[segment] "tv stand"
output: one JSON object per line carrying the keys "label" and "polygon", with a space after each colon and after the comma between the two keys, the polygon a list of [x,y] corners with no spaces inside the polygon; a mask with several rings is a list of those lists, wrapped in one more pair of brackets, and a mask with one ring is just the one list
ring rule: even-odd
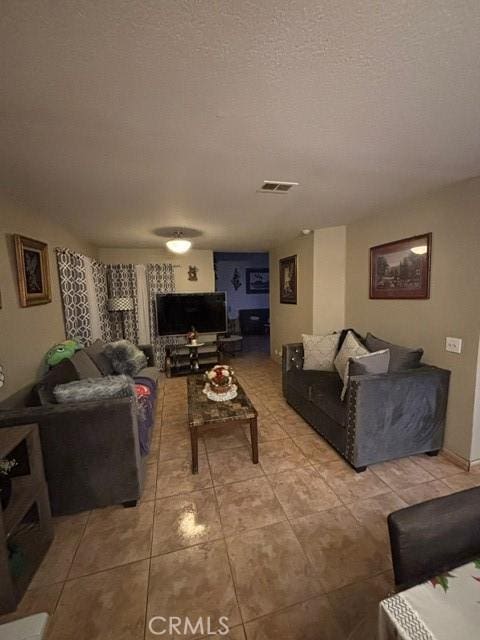
{"label": "tv stand", "polygon": [[196,373],[205,372],[221,361],[221,354],[217,340],[203,340],[194,345],[185,343],[167,346],[165,350],[166,355],[165,364],[165,369],[167,377],[172,377]]}

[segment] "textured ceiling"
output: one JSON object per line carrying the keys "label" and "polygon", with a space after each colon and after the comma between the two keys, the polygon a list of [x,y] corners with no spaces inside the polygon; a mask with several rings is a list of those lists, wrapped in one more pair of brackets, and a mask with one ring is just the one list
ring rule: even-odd
{"label": "textured ceiling", "polygon": [[[476,0],[373,1],[335,0],[198,1],[162,0],[74,0],[26,2],[3,0],[0,10],[0,188],[9,196],[59,220],[100,246],[155,246],[163,243],[153,230],[178,224],[203,231],[194,246],[227,250],[260,250],[296,235],[300,228],[344,223],[442,185],[480,173],[480,3]],[[301,182],[289,195],[269,195],[256,192],[263,179]]]}

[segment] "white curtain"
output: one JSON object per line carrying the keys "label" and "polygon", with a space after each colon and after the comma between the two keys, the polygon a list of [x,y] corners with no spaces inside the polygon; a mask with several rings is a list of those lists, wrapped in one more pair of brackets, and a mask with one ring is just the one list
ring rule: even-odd
{"label": "white curtain", "polygon": [[138,325],[138,332],[139,344],[146,344],[150,342],[150,320],[149,301],[146,277],[146,265],[135,265],[137,287],[138,307],[137,305]]}
{"label": "white curtain", "polygon": [[85,278],[90,319],[90,328],[92,341],[102,337],[102,331],[100,314],[96,295],[92,261],[89,257],[84,259],[85,267]]}

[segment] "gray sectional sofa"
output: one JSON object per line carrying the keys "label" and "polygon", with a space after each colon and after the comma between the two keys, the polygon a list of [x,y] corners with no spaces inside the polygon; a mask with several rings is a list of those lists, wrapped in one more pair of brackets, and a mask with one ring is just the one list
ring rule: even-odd
{"label": "gray sectional sofa", "polygon": [[[358,471],[362,471],[371,464],[421,453],[436,454],[442,448],[448,393],[450,372],[437,367],[426,365],[375,375],[351,375],[345,400],[340,399],[343,383],[336,371],[303,370],[303,343],[283,345],[282,371],[283,393],[288,403]],[[402,347],[389,345],[397,354],[401,354]]]}
{"label": "gray sectional sofa", "polygon": [[[135,380],[150,388],[152,405],[140,415],[134,398],[129,397],[62,404],[55,404],[52,395],[55,385],[86,378],[95,378],[112,374],[109,361],[102,354],[104,344],[98,341],[89,347],[76,353],[72,359],[63,361],[47,373],[42,382],[12,396],[0,404],[0,428],[27,423],[38,423],[52,511],[53,515],[62,515],[114,504],[133,506],[142,494],[148,449],[155,415],[155,403],[160,371],[150,365],[135,376]],[[141,346],[149,361],[152,365],[152,354],[150,346]]]}

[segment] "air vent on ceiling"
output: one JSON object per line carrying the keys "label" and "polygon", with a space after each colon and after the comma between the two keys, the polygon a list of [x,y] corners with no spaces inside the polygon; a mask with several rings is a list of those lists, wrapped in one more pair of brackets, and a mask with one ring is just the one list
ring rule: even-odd
{"label": "air vent on ceiling", "polygon": [[265,180],[258,191],[272,193],[283,194],[287,193],[293,186],[298,186],[299,183],[295,182],[291,182],[275,181]]}

